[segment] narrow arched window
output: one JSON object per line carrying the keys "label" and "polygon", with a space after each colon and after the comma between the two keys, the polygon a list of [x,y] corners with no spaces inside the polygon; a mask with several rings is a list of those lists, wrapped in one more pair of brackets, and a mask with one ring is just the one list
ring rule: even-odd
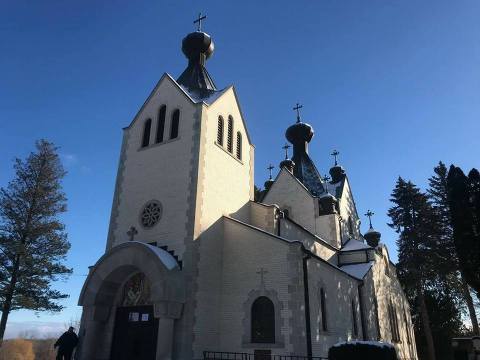
{"label": "narrow arched window", "polygon": [[230,115],[228,119],[227,139],[227,149],[231,154],[233,151],[233,119]]}
{"label": "narrow arched window", "polygon": [[410,344],[411,342],[408,320],[407,321],[407,316],[405,310],[404,311],[404,317],[405,329],[407,337],[407,343]]}
{"label": "narrow arched window", "polygon": [[348,229],[350,237],[353,237],[354,235],[354,227],[352,217],[349,217],[348,220]]}
{"label": "narrow arched window", "polygon": [[164,131],[166,115],[166,106],[164,105],[160,108],[159,113],[157,125],[156,139],[156,143],[159,143],[163,141],[164,135]]}
{"label": "narrow arched window", "polygon": [[173,112],[172,117],[170,133],[170,139],[174,139],[178,137],[179,123],[180,115],[180,111],[177,109]]}
{"label": "narrow arched window", "polygon": [[144,125],[142,141],[142,147],[147,147],[149,144],[150,139],[151,123],[151,119],[147,119]]}
{"label": "narrow arched window", "polygon": [[222,116],[219,116],[218,120],[217,137],[217,144],[223,146],[224,128],[224,120]]}
{"label": "narrow arched window", "polygon": [[251,310],[251,343],[275,343],[275,311],[273,302],[268,298],[264,296],[259,297],[253,302]]}
{"label": "narrow arched window", "polygon": [[358,336],[358,330],[357,319],[356,308],[354,300],[352,300],[351,303],[351,307],[352,323],[353,336]]}
{"label": "narrow arched window", "polygon": [[236,155],[237,159],[241,160],[242,158],[242,136],[240,132],[237,132],[236,145]]}
{"label": "narrow arched window", "polygon": [[326,303],[325,292],[323,288],[321,288],[320,291],[320,302],[321,320],[322,330],[325,331],[327,331],[328,327],[327,329]]}

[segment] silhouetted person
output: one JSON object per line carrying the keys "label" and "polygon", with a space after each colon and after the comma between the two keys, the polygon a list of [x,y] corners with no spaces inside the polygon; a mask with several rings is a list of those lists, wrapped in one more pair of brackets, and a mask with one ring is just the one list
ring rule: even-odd
{"label": "silhouetted person", "polygon": [[58,347],[58,350],[56,360],[70,360],[74,349],[77,345],[78,341],[78,338],[74,331],[74,327],[69,327],[68,331],[62,334],[58,340],[54,343],[54,348]]}

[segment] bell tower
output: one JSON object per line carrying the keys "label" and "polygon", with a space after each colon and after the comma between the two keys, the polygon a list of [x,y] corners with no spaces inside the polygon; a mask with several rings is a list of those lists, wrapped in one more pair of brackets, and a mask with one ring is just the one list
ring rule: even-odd
{"label": "bell tower", "polygon": [[211,36],[201,30],[201,22],[205,17],[199,16],[197,30],[187,35],[182,42],[182,50],[188,61],[187,67],[177,80],[165,72],[130,124],[123,129],[123,137],[113,202],[106,250],[127,241],[135,240],[155,245],[170,252],[181,261],[189,245],[222,216],[238,211],[253,197],[253,149],[238,102],[234,86],[218,90],[206,67],[206,62],[214,53],[214,44]]}

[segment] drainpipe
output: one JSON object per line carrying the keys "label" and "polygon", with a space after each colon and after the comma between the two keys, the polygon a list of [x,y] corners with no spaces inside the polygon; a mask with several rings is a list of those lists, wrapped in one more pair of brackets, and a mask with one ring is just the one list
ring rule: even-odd
{"label": "drainpipe", "polygon": [[364,285],[363,280],[358,286],[358,293],[360,312],[360,316],[362,328],[362,336],[363,340],[367,340],[366,327],[366,325],[364,315],[364,308],[362,294],[362,290]]}
{"label": "drainpipe", "polygon": [[309,295],[308,280],[308,261],[311,257],[304,247],[302,245],[303,257],[302,257],[304,288],[305,315],[306,336],[307,344],[307,353],[308,359],[312,359],[312,347],[311,336],[310,313]]}

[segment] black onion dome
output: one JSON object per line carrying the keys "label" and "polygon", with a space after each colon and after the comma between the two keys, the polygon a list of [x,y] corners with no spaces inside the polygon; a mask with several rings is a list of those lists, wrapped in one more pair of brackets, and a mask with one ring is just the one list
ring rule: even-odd
{"label": "black onion dome", "polygon": [[288,169],[293,169],[295,165],[294,161],[290,159],[286,159],[280,162],[280,168],[286,167]]}
{"label": "black onion dome", "polygon": [[286,138],[289,142],[293,144],[305,142],[310,142],[314,134],[312,126],[306,123],[298,122],[288,127],[285,134]]}
{"label": "black onion dome", "polygon": [[204,54],[206,60],[213,54],[214,50],[214,44],[210,36],[203,32],[197,31],[189,34],[182,40],[182,50],[186,57],[191,60],[197,60],[200,54]]}

